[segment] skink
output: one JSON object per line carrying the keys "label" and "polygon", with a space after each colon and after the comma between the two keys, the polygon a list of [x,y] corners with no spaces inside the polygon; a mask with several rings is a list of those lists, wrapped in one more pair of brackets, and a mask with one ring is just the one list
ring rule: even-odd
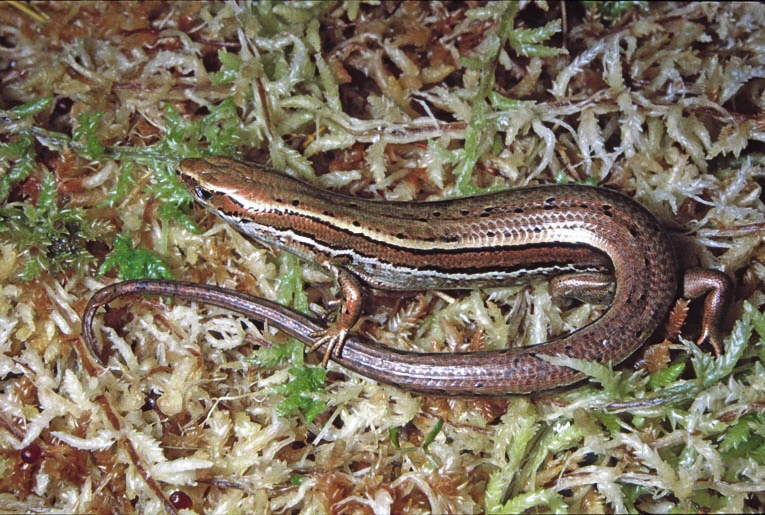
{"label": "skink", "polygon": [[[496,395],[533,392],[570,384],[583,377],[573,369],[552,364],[542,356],[563,355],[617,365],[642,345],[663,322],[678,295],[692,298],[707,294],[699,342],[708,341],[720,352],[720,327],[732,299],[732,282],[724,273],[713,270],[691,270],[682,275],[671,243],[658,220],[638,202],[617,192],[597,187],[571,185],[537,186],[465,198],[426,202],[382,202],[351,197],[322,190],[271,169],[226,158],[182,159],[178,168],[179,179],[200,203],[253,240],[288,251],[322,268],[341,285],[344,299],[336,324],[324,332],[313,320],[262,299],[206,286],[179,283],[177,288],[161,281],[121,283],[99,291],[89,303],[83,321],[86,343],[96,349],[91,324],[96,308],[126,293],[171,294],[232,309],[249,316],[267,320],[306,343],[324,349],[326,357],[375,380],[426,393],[449,395]],[[560,294],[611,304],[600,319],[567,335],[529,347],[465,353],[409,353],[390,349],[348,334],[362,312],[363,286],[392,290],[477,288],[515,282],[538,274],[556,277],[555,287]]]}

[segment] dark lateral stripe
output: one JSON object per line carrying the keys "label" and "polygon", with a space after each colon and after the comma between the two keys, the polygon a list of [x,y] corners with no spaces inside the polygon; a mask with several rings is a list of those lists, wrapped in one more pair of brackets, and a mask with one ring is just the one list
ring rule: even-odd
{"label": "dark lateral stripe", "polygon": [[[448,256],[458,256],[464,254],[473,254],[480,250],[488,251],[496,249],[511,249],[521,251],[535,249],[570,248],[570,249],[586,247],[592,251],[604,254],[600,249],[583,243],[545,242],[525,244],[521,243],[498,245],[491,248],[486,247],[482,249],[473,247],[444,249],[423,249],[395,243],[395,241],[383,241],[371,237],[363,232],[357,233],[345,229],[319,218],[303,215],[297,215],[273,214],[280,223],[266,222],[252,222],[261,225],[267,225],[281,231],[290,231],[294,234],[308,240],[317,241],[320,245],[334,249],[352,249],[360,255],[369,258],[377,257],[381,254],[363,254],[357,250],[362,246],[353,244],[339,245],[335,242],[341,238],[330,240],[321,238],[322,233],[340,233],[350,239],[362,240],[375,246],[385,247],[385,253],[395,250],[413,255],[431,256],[437,254]],[[293,225],[282,223],[290,218],[290,216],[297,216],[313,224],[324,227],[326,231],[301,231]],[[242,225],[249,223],[239,212],[232,212],[219,207],[220,211],[227,216],[239,220]]]}
{"label": "dark lateral stripe", "polygon": [[[518,272],[528,271],[529,275],[533,275],[535,269],[553,269],[562,267],[562,263],[558,261],[540,261],[540,262],[520,264],[511,266],[489,266],[485,267],[467,266],[463,268],[459,268],[452,266],[446,267],[430,266],[426,265],[417,267],[419,271],[430,272],[444,276],[455,275],[489,275],[496,274],[513,275]],[[592,268],[602,272],[610,271],[611,270],[594,266]]]}
{"label": "dark lateral stripe", "polygon": [[[370,242],[372,245],[360,245],[356,242],[345,242],[346,246],[331,245],[322,240],[317,240],[315,231],[303,232],[293,227],[275,227],[271,224],[267,225],[280,232],[289,232],[291,237],[301,238],[317,244],[313,247],[318,254],[329,254],[322,247],[338,252],[349,250],[353,253],[355,261],[376,261],[381,266],[387,265],[395,267],[421,270],[449,276],[476,273],[497,273],[510,274],[517,270],[541,268],[570,264],[580,267],[595,268],[602,270],[611,270],[610,261],[605,253],[591,246],[580,244],[556,243],[543,243],[508,245],[482,249],[468,248],[442,249],[416,249],[383,243],[365,236],[351,233],[347,236]],[[241,224],[246,232],[246,221]],[[380,248],[384,253],[374,251]],[[362,252],[365,247],[370,252]],[[501,248],[505,252],[495,252]]]}

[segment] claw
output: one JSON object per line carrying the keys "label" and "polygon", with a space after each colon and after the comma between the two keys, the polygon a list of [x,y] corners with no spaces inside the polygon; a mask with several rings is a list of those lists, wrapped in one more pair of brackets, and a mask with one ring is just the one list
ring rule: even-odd
{"label": "claw", "polygon": [[708,341],[711,345],[715,353],[716,357],[720,357],[722,353],[720,344],[721,338],[719,335],[719,331],[715,327],[703,326],[702,328],[702,332],[697,341],[697,345],[700,346],[704,343]]}
{"label": "claw", "polygon": [[322,359],[322,366],[326,368],[329,360],[334,351],[335,357],[339,357],[343,348],[348,331],[344,329],[333,328],[317,331],[311,336],[319,337],[310,348],[311,353],[325,344],[327,346]]}

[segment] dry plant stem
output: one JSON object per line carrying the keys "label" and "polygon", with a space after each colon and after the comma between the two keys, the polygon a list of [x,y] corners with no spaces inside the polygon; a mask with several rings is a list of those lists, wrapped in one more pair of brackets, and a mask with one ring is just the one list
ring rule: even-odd
{"label": "dry plant stem", "polygon": [[118,416],[110,402],[106,396],[101,395],[96,400],[103,410],[106,416],[108,422],[115,434],[123,435],[118,439],[119,444],[127,453],[133,465],[154,494],[162,503],[165,510],[168,514],[175,515],[177,512],[167,497],[158,483],[153,478],[144,463],[132,442],[124,434],[120,417]]}
{"label": "dry plant stem", "polygon": [[[103,410],[105,420],[112,430],[118,437],[118,445],[124,449],[133,465],[150,489],[161,502],[166,512],[171,515],[177,514],[177,512],[157,482],[151,475],[133,444],[125,434],[122,421],[108,398],[101,394],[96,400]],[[77,339],[75,345],[83,367],[89,375],[101,381],[110,373],[108,369],[102,367],[97,356],[93,351],[92,340],[93,336],[92,327],[92,318],[96,308],[90,311],[90,302],[83,315],[83,338],[86,345],[82,345],[82,340]]]}

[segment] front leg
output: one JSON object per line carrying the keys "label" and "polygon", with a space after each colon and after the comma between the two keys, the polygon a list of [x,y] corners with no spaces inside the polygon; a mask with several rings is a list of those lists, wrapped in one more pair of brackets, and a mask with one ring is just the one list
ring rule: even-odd
{"label": "front leg", "polygon": [[327,346],[322,361],[322,366],[326,367],[333,352],[336,356],[340,356],[348,331],[358,322],[363,306],[363,296],[362,287],[357,278],[349,271],[327,261],[322,263],[322,267],[333,277],[342,290],[342,300],[339,314],[331,327],[317,332],[312,336],[320,338],[310,347],[311,352],[326,344]]}

